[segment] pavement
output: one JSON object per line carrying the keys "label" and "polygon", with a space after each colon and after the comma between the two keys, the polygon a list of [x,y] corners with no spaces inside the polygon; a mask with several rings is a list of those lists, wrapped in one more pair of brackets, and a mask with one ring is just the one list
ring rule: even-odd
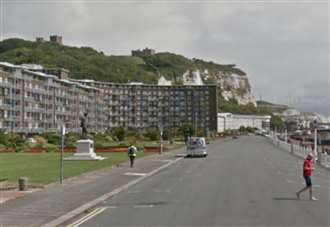
{"label": "pavement", "polygon": [[146,179],[142,182],[131,187],[114,197],[109,199],[85,216],[72,220],[71,227],[80,226],[330,226],[330,212],[329,208],[330,192],[330,171],[317,166],[313,176],[314,192],[319,201],[309,201],[307,192],[301,196],[301,201],[296,198],[295,192],[304,186],[304,181],[302,177],[302,160],[286,152],[280,150],[266,141],[264,137],[248,136],[243,136],[238,139],[225,141],[219,140],[209,145],[209,156],[205,158],[184,158],[166,170]]}
{"label": "pavement", "polygon": [[12,190],[14,191],[0,191],[0,204],[5,203],[7,201],[18,198],[19,197],[23,196],[29,192],[24,192],[16,190]]}
{"label": "pavement", "polygon": [[[101,198],[113,191],[119,193],[121,188],[125,189],[125,185],[129,186],[136,181],[136,183],[147,177],[150,173],[154,174],[159,171],[178,161],[178,157],[175,155],[184,153],[184,149],[180,149],[173,151],[164,153],[161,155],[156,154],[144,157],[136,160],[135,167],[130,168],[128,162],[124,163],[117,167],[112,167],[93,172],[69,179],[65,180],[62,185],[56,183],[42,190],[32,193],[10,192],[11,195],[1,192],[4,198],[14,197],[15,199],[0,204],[0,226],[55,226],[51,224],[59,223],[68,219],[71,212]],[[112,197],[115,193],[112,194],[108,195]]]}

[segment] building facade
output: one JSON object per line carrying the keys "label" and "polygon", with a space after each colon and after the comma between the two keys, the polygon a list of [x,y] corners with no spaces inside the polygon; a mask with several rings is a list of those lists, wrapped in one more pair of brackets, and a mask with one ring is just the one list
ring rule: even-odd
{"label": "building facade", "polygon": [[179,127],[184,123],[192,123],[196,128],[207,132],[216,131],[217,113],[217,89],[216,85],[191,86],[181,85],[148,85],[139,83],[123,84],[116,83],[100,82],[89,80],[76,80],[75,82],[100,89],[104,95],[105,101],[108,105],[109,128],[118,127],[124,127],[141,129],[146,128],[170,128]]}
{"label": "building facade", "polygon": [[57,132],[64,124],[68,131],[80,132],[80,118],[84,113],[88,113],[87,127],[90,132],[102,132],[118,127],[141,129],[150,128],[168,128],[179,127],[184,123],[190,122],[197,128],[206,132],[216,131],[217,113],[217,89],[215,85],[193,86],[167,86],[149,85],[138,83],[125,84],[101,82],[86,80],[69,80],[54,75],[43,73],[48,71],[44,69],[40,73],[21,66],[17,66],[7,63],[0,63],[0,129],[12,132],[28,133]]}
{"label": "building facade", "polygon": [[156,54],[156,51],[154,49],[148,48],[144,48],[143,50],[137,49],[139,50],[132,50],[131,53],[132,56],[140,57],[141,56],[147,56]]}
{"label": "building facade", "polygon": [[106,111],[102,109],[104,107],[103,98],[99,89],[93,88],[66,80],[60,79],[58,77],[40,72],[34,72],[22,67],[6,63],[0,63],[0,129],[11,132],[31,133],[52,132],[58,131],[62,125],[66,125],[68,131],[79,131],[79,116],[86,112],[89,112],[88,126],[95,131],[102,131],[102,126],[104,129]]}
{"label": "building facade", "polygon": [[54,35],[50,36],[50,42],[56,43],[62,45],[63,43],[62,36],[57,35]]}
{"label": "building facade", "polygon": [[267,115],[244,115],[240,114],[222,113],[218,113],[217,130],[218,133],[222,133],[226,130],[238,130],[241,126],[254,128],[263,129],[269,130],[271,116]]}

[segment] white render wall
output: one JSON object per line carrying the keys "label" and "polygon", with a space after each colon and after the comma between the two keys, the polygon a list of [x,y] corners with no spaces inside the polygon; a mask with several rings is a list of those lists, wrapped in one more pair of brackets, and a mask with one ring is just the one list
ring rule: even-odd
{"label": "white render wall", "polygon": [[224,132],[226,130],[238,130],[241,126],[262,129],[263,122],[268,122],[269,124],[271,116],[267,115],[243,115],[227,113],[218,113],[217,124],[217,129],[218,133]]}

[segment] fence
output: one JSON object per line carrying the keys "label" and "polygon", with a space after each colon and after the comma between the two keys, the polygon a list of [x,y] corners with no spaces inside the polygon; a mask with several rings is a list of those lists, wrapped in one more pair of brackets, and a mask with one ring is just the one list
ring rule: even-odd
{"label": "fence", "polygon": [[[310,153],[314,153],[314,152],[311,148],[300,146],[296,144],[290,144],[280,140],[275,136],[267,136],[267,140],[275,146],[283,150],[293,154],[299,157],[304,158]],[[324,153],[318,152],[317,155],[316,159],[316,163],[320,165],[329,169],[330,169],[330,155]]]}

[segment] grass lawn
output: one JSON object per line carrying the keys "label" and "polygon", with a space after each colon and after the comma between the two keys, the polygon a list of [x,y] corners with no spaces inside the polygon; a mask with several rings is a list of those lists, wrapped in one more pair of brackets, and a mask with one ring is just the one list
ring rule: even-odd
{"label": "grass lawn", "polygon": [[[16,183],[19,177],[24,176],[29,178],[29,182],[37,184],[45,184],[57,181],[59,180],[59,175],[60,157],[58,153],[40,153],[36,154],[20,153],[0,153],[0,179],[8,178],[8,182]],[[64,177],[66,178],[74,176],[101,168],[108,167],[128,160],[127,153],[102,153],[98,155],[108,158],[101,161],[64,161]],[[148,153],[138,152],[138,158],[150,154]],[[66,156],[70,156],[72,154],[66,154]]]}

